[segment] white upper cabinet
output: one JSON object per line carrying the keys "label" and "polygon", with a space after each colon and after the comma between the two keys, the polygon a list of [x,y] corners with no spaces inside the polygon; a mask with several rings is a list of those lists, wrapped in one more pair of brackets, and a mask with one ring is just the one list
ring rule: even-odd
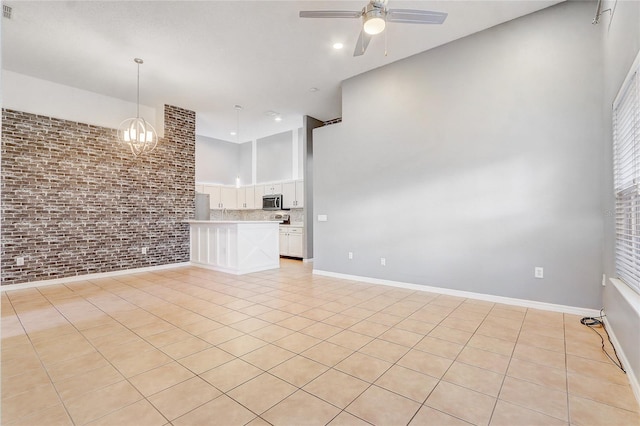
{"label": "white upper cabinet", "polygon": [[[255,186],[248,186],[246,187],[242,187],[237,189],[238,198],[237,203],[237,209],[253,209],[257,208],[255,201]],[[260,203],[260,208],[262,207],[262,203]]]}
{"label": "white upper cabinet", "polygon": [[265,186],[263,185],[256,185],[254,188],[254,205],[256,209],[262,209],[263,203],[263,198],[262,198],[265,194]]}
{"label": "white upper cabinet", "polygon": [[281,194],[282,192],[282,183],[271,183],[269,184],[262,185],[264,186],[264,195]]}
{"label": "white upper cabinet", "polygon": [[235,187],[226,187],[222,186],[221,189],[221,200],[222,208],[227,209],[237,209],[237,191]]}
{"label": "white upper cabinet", "polygon": [[217,185],[202,185],[203,193],[210,195],[210,209],[216,210],[221,209],[237,209],[237,195],[235,187],[228,187]]}
{"label": "white upper cabinet", "polygon": [[284,204],[283,208],[303,208],[304,183],[301,179],[297,181],[283,182],[279,182],[261,185],[249,186],[238,188],[230,186],[202,184],[196,184],[196,191],[210,195],[210,207],[212,210],[229,209],[262,209],[262,198],[264,195],[283,194]]}
{"label": "white upper cabinet", "polygon": [[203,193],[210,195],[210,209],[218,209],[222,208],[221,205],[221,187],[216,185],[202,185]]}
{"label": "white upper cabinet", "polygon": [[282,186],[283,202],[284,208],[302,208],[304,205],[304,180],[298,180],[296,181],[283,183]]}

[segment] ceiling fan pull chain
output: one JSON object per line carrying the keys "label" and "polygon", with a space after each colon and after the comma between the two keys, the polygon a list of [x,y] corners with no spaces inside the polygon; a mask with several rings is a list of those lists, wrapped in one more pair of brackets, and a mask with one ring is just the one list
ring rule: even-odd
{"label": "ceiling fan pull chain", "polygon": [[389,31],[387,28],[387,32],[386,30],[384,35],[385,39],[385,45],[384,56],[387,57],[388,38],[388,33]]}

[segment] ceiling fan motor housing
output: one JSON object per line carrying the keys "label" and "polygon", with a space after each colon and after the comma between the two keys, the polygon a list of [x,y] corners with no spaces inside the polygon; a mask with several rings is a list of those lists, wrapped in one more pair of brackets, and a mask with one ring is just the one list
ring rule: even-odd
{"label": "ceiling fan motor housing", "polygon": [[363,20],[363,29],[367,34],[374,35],[381,33],[385,29],[386,23],[386,18],[387,10],[385,6],[387,1],[379,2],[376,0],[372,0],[363,10],[362,14]]}

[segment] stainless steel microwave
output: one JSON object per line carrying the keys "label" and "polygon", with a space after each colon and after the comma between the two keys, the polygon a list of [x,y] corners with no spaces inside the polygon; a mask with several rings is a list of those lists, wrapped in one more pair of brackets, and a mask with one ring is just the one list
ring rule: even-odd
{"label": "stainless steel microwave", "polygon": [[263,197],[262,210],[282,210],[282,194],[271,194],[269,195],[264,195]]}

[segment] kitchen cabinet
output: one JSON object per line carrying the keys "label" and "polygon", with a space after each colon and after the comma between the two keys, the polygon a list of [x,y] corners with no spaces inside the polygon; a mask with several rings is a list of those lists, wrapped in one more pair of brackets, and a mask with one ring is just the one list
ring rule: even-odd
{"label": "kitchen cabinet", "polygon": [[264,195],[283,194],[284,208],[286,209],[303,207],[304,185],[304,180],[298,180],[286,182],[278,182],[238,188],[230,186],[196,183],[195,188],[196,192],[201,193],[209,194],[210,198],[210,208],[213,210],[230,209],[262,209],[262,199]]}
{"label": "kitchen cabinet", "polygon": [[263,198],[261,198],[265,195],[264,191],[265,189],[264,185],[256,185],[254,188],[254,205],[256,209],[262,209],[263,202]]}
{"label": "kitchen cabinet", "polygon": [[285,256],[301,258],[303,257],[303,227],[281,226],[279,231],[280,253],[281,256]]}
{"label": "kitchen cabinet", "polygon": [[235,187],[227,187],[216,185],[203,185],[203,192],[210,195],[210,208],[214,210],[225,209],[237,209],[237,196]]}
{"label": "kitchen cabinet", "polygon": [[229,209],[237,209],[238,205],[237,204],[237,191],[235,187],[226,187],[222,186],[221,189],[221,198],[222,208]]}
{"label": "kitchen cabinet", "polygon": [[271,183],[269,184],[262,185],[264,186],[264,195],[281,194],[282,192],[282,183]]}
{"label": "kitchen cabinet", "polygon": [[[257,208],[255,202],[255,186],[248,186],[246,187],[242,187],[237,189],[237,207],[240,209],[253,209]],[[262,203],[260,203],[259,207],[262,208]]]}
{"label": "kitchen cabinet", "polygon": [[304,205],[304,180],[299,180],[295,181],[282,183],[283,204],[285,209],[296,208],[302,208]]}
{"label": "kitchen cabinet", "polygon": [[254,198],[255,202],[254,205],[256,209],[262,209],[262,198],[264,195],[281,194],[282,192],[282,183],[272,183],[270,184],[256,185],[254,191]]}

